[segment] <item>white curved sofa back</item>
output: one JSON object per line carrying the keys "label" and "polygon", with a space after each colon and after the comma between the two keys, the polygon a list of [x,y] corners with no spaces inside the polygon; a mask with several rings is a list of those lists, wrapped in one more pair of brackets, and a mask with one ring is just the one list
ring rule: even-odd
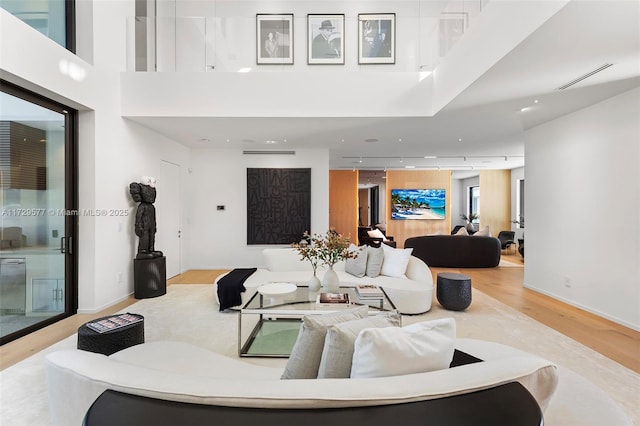
{"label": "white curved sofa back", "polygon": [[[283,272],[306,271],[312,272],[312,268],[310,262],[306,260],[302,260],[296,249],[292,248],[268,248],[263,250],[262,254],[266,269],[272,272]],[[433,284],[433,278],[430,270],[426,264],[417,257],[411,256],[407,268],[405,275],[409,279],[431,285]],[[333,267],[337,271],[345,271],[345,261],[340,261]]]}
{"label": "white curved sofa back", "polygon": [[[53,425],[81,424],[83,416],[96,398],[107,388],[128,393],[166,400],[221,406],[273,408],[319,408],[365,406],[400,403],[440,398],[488,388],[517,380],[527,388],[544,411],[557,385],[556,366],[543,359],[504,345],[468,339],[458,339],[456,347],[486,361],[444,370],[400,376],[364,379],[282,380],[264,377],[256,378],[245,362],[182,343],[174,342],[154,342],[127,349],[111,357],[79,350],[63,350],[46,355],[47,379]],[[203,371],[219,364],[224,371],[219,378],[201,374],[189,374],[169,366],[179,359],[167,344],[176,344],[176,350],[186,355],[191,351],[200,352],[192,357],[187,356],[192,369],[199,367],[194,359],[201,359],[199,366]],[[145,356],[149,359],[157,358],[151,367],[140,365]],[[165,363],[157,357],[173,359]],[[127,350],[136,355],[127,358]],[[229,370],[236,373],[230,378]],[[158,344],[165,346],[159,350]]]}

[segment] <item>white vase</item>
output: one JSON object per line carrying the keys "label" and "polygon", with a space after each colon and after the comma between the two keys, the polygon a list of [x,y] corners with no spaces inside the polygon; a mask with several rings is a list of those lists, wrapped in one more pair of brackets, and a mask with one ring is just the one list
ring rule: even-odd
{"label": "white vase", "polygon": [[308,286],[310,291],[315,292],[319,291],[321,287],[321,283],[318,277],[317,276],[315,270],[313,276],[309,279]]}
{"label": "white vase", "polygon": [[325,273],[322,282],[322,288],[324,292],[332,293],[336,293],[339,288],[339,278],[337,274],[334,270],[332,265],[330,265],[328,270]]}

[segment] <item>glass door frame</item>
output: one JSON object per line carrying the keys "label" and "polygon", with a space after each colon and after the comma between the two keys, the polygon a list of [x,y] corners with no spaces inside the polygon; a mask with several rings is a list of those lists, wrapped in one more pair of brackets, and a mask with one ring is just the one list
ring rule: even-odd
{"label": "glass door frame", "polygon": [[[77,110],[64,105],[4,80],[0,79],[0,90],[5,93],[64,115],[65,119],[65,212],[78,212],[78,145],[77,141],[78,129]],[[65,214],[65,242],[64,246],[65,262],[65,305],[64,312],[47,318],[42,321],[19,330],[6,336],[0,336],[0,345],[4,344],[29,334],[77,313],[78,305],[78,250],[77,245],[78,225],[77,214]]]}

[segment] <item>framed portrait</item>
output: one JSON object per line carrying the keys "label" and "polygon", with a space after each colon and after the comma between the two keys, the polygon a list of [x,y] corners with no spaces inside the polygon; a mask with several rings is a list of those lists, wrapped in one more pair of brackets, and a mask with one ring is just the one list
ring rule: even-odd
{"label": "framed portrait", "polygon": [[344,22],[345,18],[343,14],[322,15],[318,14],[307,14],[308,39],[307,37],[308,64],[344,64]]}
{"label": "framed portrait", "polygon": [[467,13],[461,12],[445,12],[440,15],[438,32],[439,30],[439,56],[443,58],[453,46],[463,35],[467,27]]}
{"label": "framed portrait", "polygon": [[388,14],[358,14],[358,29],[359,39],[358,43],[359,51],[359,64],[395,64],[395,12]]}
{"label": "framed portrait", "polygon": [[256,39],[257,65],[266,64],[289,65],[294,64],[293,53],[293,14],[256,14]]}

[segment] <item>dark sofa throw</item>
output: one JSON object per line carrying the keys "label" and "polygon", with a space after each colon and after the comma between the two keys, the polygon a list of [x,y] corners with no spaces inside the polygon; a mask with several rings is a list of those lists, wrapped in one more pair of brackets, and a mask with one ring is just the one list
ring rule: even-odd
{"label": "dark sofa throw", "polygon": [[236,268],[223,277],[219,280],[217,290],[219,302],[219,310],[223,311],[229,308],[240,305],[242,304],[241,293],[246,291],[244,284],[247,278],[257,270],[257,268]]}

